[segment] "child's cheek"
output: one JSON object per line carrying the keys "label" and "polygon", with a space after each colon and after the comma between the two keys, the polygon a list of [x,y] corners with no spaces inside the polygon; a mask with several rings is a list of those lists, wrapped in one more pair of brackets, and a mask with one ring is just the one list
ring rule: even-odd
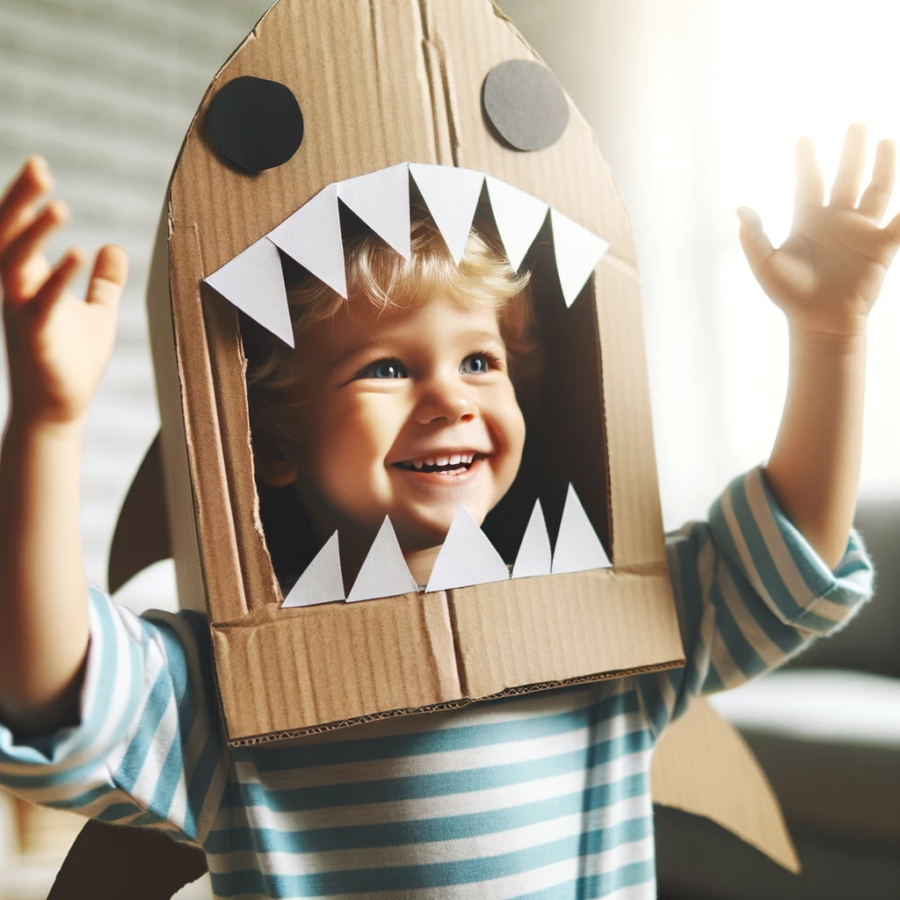
{"label": "child's cheek", "polygon": [[368,395],[349,396],[345,402],[332,405],[327,414],[317,455],[321,490],[326,497],[347,515],[362,522],[379,522],[390,499],[388,473],[385,463],[405,418],[392,397],[376,394]]}

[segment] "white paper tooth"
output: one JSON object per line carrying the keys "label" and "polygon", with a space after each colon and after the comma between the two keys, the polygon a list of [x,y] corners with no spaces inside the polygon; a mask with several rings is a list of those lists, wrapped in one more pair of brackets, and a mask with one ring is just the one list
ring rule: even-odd
{"label": "white paper tooth", "polygon": [[464,252],[485,177],[483,173],[458,167],[410,163],[409,169],[436,224],[441,233],[454,261],[458,264]]}
{"label": "white paper tooth", "polygon": [[282,608],[308,606],[345,599],[339,551],[338,534],[336,530],[302,574],[283,602]]}
{"label": "white paper tooth", "polygon": [[552,574],[581,571],[590,569],[611,567],[611,563],[603,546],[596,534],[572,485],[569,484],[560,527],[552,560]]}
{"label": "white paper tooth", "polygon": [[512,574],[512,578],[527,577],[552,574],[552,557],[550,541],[540,501],[536,501],[517,555]]}
{"label": "white paper tooth", "polygon": [[278,249],[268,238],[263,237],[205,279],[208,284],[235,306],[290,346],[294,348],[294,340]]}
{"label": "white paper tooth", "polygon": [[494,217],[503,245],[512,268],[518,270],[525,256],[545,221],[549,205],[508,184],[487,175],[486,181],[488,193]]}
{"label": "white paper tooth", "polygon": [[560,282],[567,307],[571,306],[581,291],[594,269],[609,247],[608,242],[551,208],[550,214],[553,236],[555,258]]}
{"label": "white paper tooth", "polygon": [[463,506],[459,504],[446,538],[437,558],[425,591],[445,590],[478,584],[505,581],[510,577],[506,565],[490,541]]}
{"label": "white paper tooth", "polygon": [[337,183],[337,196],[345,204],[377,234],[407,260],[410,254],[409,168],[407,162]]}
{"label": "white paper tooth", "polygon": [[392,596],[416,591],[418,586],[407,566],[393,528],[387,515],[370,549],[347,598],[348,602]]}
{"label": "white paper tooth", "polygon": [[336,186],[332,184],[323,189],[283,222],[269,233],[269,239],[291,257],[343,297],[347,295],[342,238],[338,210]]}

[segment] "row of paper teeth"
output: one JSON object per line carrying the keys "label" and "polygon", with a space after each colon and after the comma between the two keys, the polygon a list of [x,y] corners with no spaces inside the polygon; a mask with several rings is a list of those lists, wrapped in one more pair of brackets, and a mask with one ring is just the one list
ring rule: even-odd
{"label": "row of paper teeth", "polygon": [[[511,573],[492,543],[462,505],[458,507],[425,589],[427,593],[519,578],[581,571],[612,566],[607,553],[592,526],[574,489],[570,483],[564,507],[555,549],[551,551],[551,545],[540,501],[536,501]],[[381,598],[414,592],[419,588],[406,563],[389,518],[386,516],[349,593],[344,591],[337,530],[302,574],[284,600],[283,607],[298,607],[345,600],[349,602]]]}
{"label": "row of paper teeth", "polygon": [[549,214],[551,225],[555,262],[564,301],[571,306],[609,246],[607,242],[538,199],[488,174],[463,168],[427,164],[403,163],[327,186],[274,229],[205,279],[214,289],[258,323],[293,347],[293,335],[278,250],[285,253],[346,299],[347,291],[338,199],[401,255],[408,259],[410,251],[409,180],[412,176],[454,260],[458,263],[463,254],[482,190],[485,185],[497,228],[511,267],[517,271]]}

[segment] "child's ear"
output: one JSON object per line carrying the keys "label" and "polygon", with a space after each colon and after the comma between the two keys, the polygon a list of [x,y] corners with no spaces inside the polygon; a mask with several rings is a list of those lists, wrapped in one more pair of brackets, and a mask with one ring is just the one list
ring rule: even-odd
{"label": "child's ear", "polygon": [[289,454],[282,442],[270,436],[263,436],[253,434],[253,445],[255,469],[257,478],[264,483],[272,487],[285,487],[293,484],[297,477],[298,467]]}

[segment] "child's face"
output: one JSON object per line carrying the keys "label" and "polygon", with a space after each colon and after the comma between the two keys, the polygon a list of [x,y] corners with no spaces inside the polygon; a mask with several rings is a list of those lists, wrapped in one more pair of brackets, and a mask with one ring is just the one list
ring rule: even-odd
{"label": "child's face", "polygon": [[297,426],[304,443],[295,451],[296,487],[321,537],[338,528],[344,533],[374,532],[388,514],[404,552],[427,548],[443,542],[458,504],[462,504],[479,524],[510,487],[519,470],[525,435],[524,421],[507,370],[505,349],[495,310],[469,310],[441,295],[422,307],[379,313],[374,306],[354,303],[352,314],[344,307],[334,318],[318,323],[303,336],[308,366],[296,389],[300,402]]}

